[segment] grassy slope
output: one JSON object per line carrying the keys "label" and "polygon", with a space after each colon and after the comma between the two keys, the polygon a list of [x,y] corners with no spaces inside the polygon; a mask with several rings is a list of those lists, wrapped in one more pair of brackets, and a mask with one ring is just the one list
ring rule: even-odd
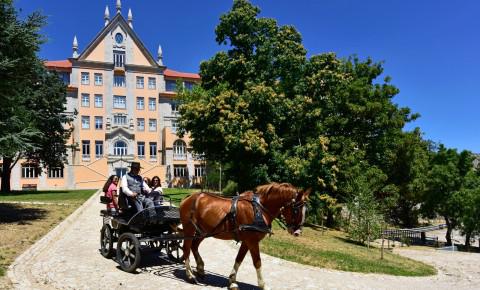
{"label": "grassy slope", "polygon": [[437,274],[435,268],[429,265],[416,261],[385,251],[383,260],[380,259],[380,249],[374,248],[368,249],[364,246],[347,241],[345,233],[337,231],[326,231],[324,232],[305,227],[302,236],[296,238],[288,234],[287,232],[276,227],[274,230],[276,234],[264,239],[261,244],[262,252],[288,260],[304,264],[326,268],[355,272],[370,273],[379,273],[403,276],[425,276]]}
{"label": "grassy slope", "polygon": [[97,190],[74,190],[70,191],[62,190],[57,191],[22,191],[14,192],[7,194],[0,193],[0,201],[25,201],[29,202],[36,201],[40,202],[77,203],[82,203],[90,197]]}

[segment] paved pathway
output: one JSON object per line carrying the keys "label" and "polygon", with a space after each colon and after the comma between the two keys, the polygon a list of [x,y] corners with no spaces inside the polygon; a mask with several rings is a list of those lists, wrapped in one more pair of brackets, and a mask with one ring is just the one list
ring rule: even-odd
{"label": "paved pathway", "polygon": [[[16,289],[157,289],[161,288],[174,289],[217,289],[226,287],[228,274],[232,268],[237,249],[234,243],[209,238],[200,246],[200,251],[205,261],[207,277],[203,284],[193,285],[184,281],[184,269],[182,265],[171,264],[158,257],[151,257],[147,259],[145,267],[141,268],[137,274],[129,274],[121,271],[113,260],[103,258],[99,253],[99,232],[102,222],[98,212],[103,206],[98,203],[99,197],[95,195],[73,214],[18,258],[10,268],[8,274]],[[452,253],[432,250],[428,251],[402,250],[400,254],[433,264],[439,269],[439,274],[433,277],[413,278],[373,274],[363,274],[329,270],[301,265],[262,254],[262,259],[265,282],[273,289],[448,289],[478,289],[480,282],[480,270],[478,266],[480,254]],[[256,274],[248,254],[237,276],[241,289],[256,289]]]}

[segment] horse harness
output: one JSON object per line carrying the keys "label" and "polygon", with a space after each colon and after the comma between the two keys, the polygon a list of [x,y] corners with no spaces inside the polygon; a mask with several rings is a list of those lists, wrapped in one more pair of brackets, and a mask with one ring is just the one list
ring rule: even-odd
{"label": "horse harness", "polygon": [[[271,225],[266,224],[263,218],[263,213],[265,213],[271,217],[273,217],[267,209],[260,203],[260,199],[258,195],[254,194],[252,200],[242,199],[251,202],[253,208],[254,214],[254,219],[253,223],[249,224],[242,224],[238,225],[236,220],[237,216],[238,201],[240,200],[241,196],[236,196],[232,198],[230,210],[218,224],[214,228],[211,233],[207,233],[204,231],[191,219],[191,222],[196,229],[195,236],[202,237],[203,238],[215,236],[219,234],[226,232],[224,231],[217,232],[218,228],[226,222],[227,220],[230,221],[233,226],[234,230],[233,229],[234,238],[238,243],[239,239],[238,235],[240,231],[255,231],[265,233],[272,234]],[[192,212],[194,211],[194,207],[196,202],[192,203]]]}

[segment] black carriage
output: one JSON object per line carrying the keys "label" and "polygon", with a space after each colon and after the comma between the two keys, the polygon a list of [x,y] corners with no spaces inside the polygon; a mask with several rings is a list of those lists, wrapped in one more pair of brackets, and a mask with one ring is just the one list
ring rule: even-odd
{"label": "black carriage", "polygon": [[[139,212],[133,212],[132,208],[128,208],[118,215],[113,215],[106,210],[101,210],[101,215],[103,218],[103,224],[100,235],[101,253],[106,258],[116,257],[116,261],[120,264],[121,269],[131,273],[135,271],[140,264],[142,254],[148,251],[163,252],[172,262],[181,262],[183,254],[182,248],[183,242],[183,234],[177,230],[180,223],[179,209],[169,202],[155,207],[145,209]],[[101,203],[109,203],[111,199],[101,196]]]}

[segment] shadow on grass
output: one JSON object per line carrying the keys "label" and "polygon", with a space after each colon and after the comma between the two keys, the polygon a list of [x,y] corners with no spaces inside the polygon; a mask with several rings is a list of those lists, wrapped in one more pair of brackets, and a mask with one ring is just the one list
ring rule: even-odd
{"label": "shadow on grass", "polygon": [[41,191],[33,190],[30,190],[26,191],[12,191],[8,193],[0,192],[0,196],[5,197],[11,196],[30,195],[43,194],[47,193],[64,194],[71,192],[72,191],[62,190],[47,191],[39,190]]}
{"label": "shadow on grass", "polygon": [[2,203],[0,206],[0,220],[3,223],[11,223],[28,224],[28,221],[31,221],[45,218],[47,214],[47,210],[42,209],[38,208],[21,206],[22,205],[14,204]]}
{"label": "shadow on grass", "polygon": [[335,236],[336,237],[332,237],[335,239],[343,242],[346,243],[362,247],[365,247],[366,249],[366,245],[364,243],[357,241],[351,240],[347,238]]}

